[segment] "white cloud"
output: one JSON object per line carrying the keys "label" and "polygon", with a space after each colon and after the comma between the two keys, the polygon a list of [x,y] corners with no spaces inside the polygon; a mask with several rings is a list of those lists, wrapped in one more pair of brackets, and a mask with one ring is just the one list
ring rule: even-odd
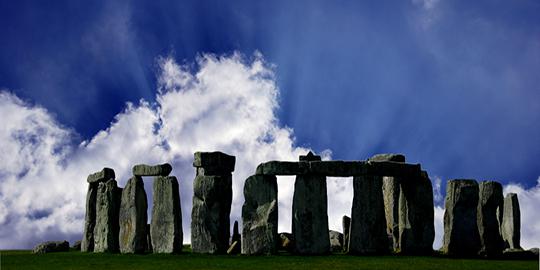
{"label": "white cloud", "polygon": [[444,208],[443,208],[439,206],[435,206],[434,209],[434,219],[435,237],[433,245],[434,250],[439,250],[442,246],[442,242],[444,234]]}

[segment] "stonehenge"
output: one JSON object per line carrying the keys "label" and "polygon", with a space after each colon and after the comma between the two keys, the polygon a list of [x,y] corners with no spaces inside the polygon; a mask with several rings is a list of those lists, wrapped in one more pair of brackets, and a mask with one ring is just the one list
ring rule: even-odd
{"label": "stonehenge", "polygon": [[[411,255],[432,255],[435,234],[433,189],[429,174],[418,164],[408,164],[403,154],[378,154],[364,161],[326,161],[311,152],[300,156],[298,161],[269,161],[259,164],[252,175],[245,179],[243,189],[244,202],[241,211],[241,224],[234,222],[232,238],[230,234],[233,174],[237,157],[220,152],[194,152],[193,206],[191,210],[191,248],[193,253],[261,255],[277,254],[279,249],[300,255],[321,255],[337,252],[360,255],[397,253]],[[114,169],[106,168],[87,176],[88,187],[83,237],[80,246],[81,252],[162,253],[176,254],[182,251],[183,237],[181,204],[178,178],[169,175],[173,168],[169,163],[155,165],[139,164],[132,167],[132,174],[123,189],[118,186]],[[494,258],[507,255],[518,256],[522,250],[520,246],[520,212],[517,194],[510,193],[503,197],[502,185],[494,181],[478,182],[472,179],[457,179],[448,181],[446,189],[443,245],[440,252],[449,256],[466,257],[480,256]],[[329,230],[328,211],[327,177],[353,177],[353,192],[351,217],[343,216],[342,221],[343,232]],[[277,176],[296,176],[292,204],[292,233],[278,233],[278,193]],[[143,177],[153,176],[153,197],[150,223],[147,216],[148,204]]]}

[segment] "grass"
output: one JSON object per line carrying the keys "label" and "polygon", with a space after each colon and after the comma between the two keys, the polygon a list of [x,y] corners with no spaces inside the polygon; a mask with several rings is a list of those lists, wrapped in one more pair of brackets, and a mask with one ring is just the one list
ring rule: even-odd
{"label": "grass", "polygon": [[135,269],[195,269],[199,270],[212,269],[265,269],[278,270],[293,269],[297,270],[306,269],[323,269],[327,270],[350,269],[382,269],[386,270],[399,269],[412,269],[416,270],[427,269],[456,269],[460,270],[475,269],[487,269],[491,270],[498,269],[539,269],[539,261],[512,261],[469,259],[456,259],[436,257],[388,256],[353,256],[338,254],[327,256],[302,256],[284,255],[272,256],[210,255],[194,254],[187,252],[177,255],[146,254],[148,255],[105,254],[83,253],[75,251],[35,255],[28,251],[0,251],[0,270],[17,269],[53,269],[57,270],[66,269]]}

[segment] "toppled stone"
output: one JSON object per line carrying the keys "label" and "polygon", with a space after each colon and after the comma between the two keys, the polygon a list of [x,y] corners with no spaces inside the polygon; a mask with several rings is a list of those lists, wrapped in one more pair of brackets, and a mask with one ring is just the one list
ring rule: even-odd
{"label": "toppled stone", "polygon": [[503,240],[505,244],[506,248],[515,249],[521,249],[520,242],[520,227],[521,223],[520,214],[520,208],[518,199],[517,194],[513,193],[508,193],[504,199],[503,208],[503,215],[502,219],[501,232]]}
{"label": "toppled stone", "polygon": [[75,242],[74,243],[71,248],[79,251],[81,250],[81,242],[83,241],[79,240]]}
{"label": "toppled stone", "polygon": [[332,252],[338,252],[343,250],[343,234],[339,232],[331,230],[329,231],[330,247]]}
{"label": "toppled stone", "polygon": [[404,254],[423,255],[430,255],[433,251],[433,243],[435,235],[434,224],[434,215],[433,190],[431,182],[426,172],[423,171],[421,177],[408,179],[400,181],[399,210],[399,241],[398,245],[400,253]]}
{"label": "toppled stone", "polygon": [[476,256],[480,248],[480,238],[477,223],[477,209],[479,194],[479,190],[478,183],[474,180],[461,179],[448,181],[445,202],[444,225],[444,234],[442,252],[452,256]]}
{"label": "toppled stone", "polygon": [[34,247],[32,252],[35,254],[41,254],[55,252],[64,252],[69,251],[69,242],[65,241],[49,241],[38,244]]}
{"label": "toppled stone", "polygon": [[98,186],[96,202],[96,224],[94,228],[94,252],[119,252],[119,245],[118,241],[119,237],[119,212],[122,189],[118,188],[115,180],[111,179],[106,182],[100,182]]}
{"label": "toppled stone", "polygon": [[119,220],[119,247],[121,253],[144,253],[147,248],[147,234],[146,229],[148,217],[147,216],[147,196],[144,187],[143,179],[139,176],[134,176],[129,179],[122,193]]}
{"label": "toppled stone", "polygon": [[[235,157],[221,152],[195,152],[194,157],[193,167],[202,167],[208,170],[216,171],[221,173],[229,173],[234,171],[235,163]],[[206,173],[205,175],[214,175],[212,174]]]}
{"label": "toppled stone", "polygon": [[115,179],[115,173],[113,169],[105,167],[99,172],[94,173],[89,175],[87,179],[87,182],[90,183],[94,183],[107,181],[110,179]]}
{"label": "toppled stone", "polygon": [[386,232],[386,224],[384,206],[384,202],[382,192],[382,176],[377,176],[367,175],[365,176],[357,176],[353,178],[353,183],[354,193],[352,211],[349,247],[349,253],[354,254],[383,254],[388,252],[388,240]]}
{"label": "toppled stone", "polygon": [[343,246],[343,251],[346,252],[348,251],[349,239],[350,232],[350,228],[351,218],[345,215],[342,218],[342,226],[344,239]]}
{"label": "toppled stone", "polygon": [[87,192],[86,203],[85,223],[84,228],[83,237],[81,243],[81,252],[92,252],[94,249],[94,229],[96,222],[96,202],[97,196],[98,184],[99,183],[95,182],[90,184]]}
{"label": "toppled stone", "polygon": [[481,245],[480,254],[489,257],[495,257],[500,256],[504,248],[504,242],[500,233],[500,227],[502,220],[504,198],[501,184],[493,181],[484,181],[479,184],[479,200],[477,212],[477,221]]}
{"label": "toppled stone", "polygon": [[181,204],[179,192],[179,186],[176,177],[172,176],[159,176],[154,178],[153,189],[153,198],[152,219],[150,227],[153,251],[155,253],[180,253],[182,249],[183,237],[182,227]]}
{"label": "toppled stone", "polygon": [[399,200],[401,188],[400,189],[401,178],[396,177],[384,176],[382,188],[383,188],[383,196],[385,212],[387,233],[389,236],[389,240],[391,240],[391,244],[393,251],[399,251]]}
{"label": "toppled stone", "polygon": [[[238,225],[238,221],[235,221],[233,227],[233,232],[230,243],[232,243],[227,252],[229,254],[239,254],[241,251],[241,236],[239,232]],[[231,248],[235,242],[239,243],[233,247],[235,248],[231,249]]]}
{"label": "toppled stone", "polygon": [[295,249],[295,253],[300,254],[325,254],[330,252],[330,242],[328,232],[327,197],[326,176],[309,174],[297,175],[296,178],[293,199],[292,212],[293,216],[292,223],[292,232],[295,237],[296,242]]}
{"label": "toppled stone", "polygon": [[295,241],[293,236],[291,233],[287,233],[281,232],[283,233],[279,233],[280,242],[279,249],[287,251],[292,253],[293,251],[294,253],[295,245]]}
{"label": "toppled stone", "polygon": [[405,156],[402,154],[384,153],[386,154],[377,154],[372,157],[369,158],[368,161],[389,161],[405,163]]}
{"label": "toppled stone", "polygon": [[243,230],[241,240],[242,241],[241,250],[242,254],[252,255],[259,254],[275,254],[278,242],[277,235],[278,221],[277,180],[275,176],[255,175],[247,178],[244,184],[244,195],[245,201],[242,208],[242,212]]}
{"label": "toppled stone", "polygon": [[134,166],[132,170],[134,176],[168,176],[172,170],[172,166],[167,163],[163,163],[165,164],[155,165],[154,166],[143,164],[139,164]]}

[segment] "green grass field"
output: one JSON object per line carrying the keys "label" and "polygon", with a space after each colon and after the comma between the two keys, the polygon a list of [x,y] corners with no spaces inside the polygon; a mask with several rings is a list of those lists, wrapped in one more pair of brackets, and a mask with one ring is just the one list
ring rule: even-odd
{"label": "green grass field", "polygon": [[28,251],[0,251],[1,264],[0,270],[17,269],[91,269],[95,270],[102,269],[195,269],[199,270],[210,269],[263,269],[280,270],[293,269],[297,270],[306,269],[323,269],[327,270],[348,269],[412,269],[416,270],[427,269],[456,269],[460,270],[475,269],[510,269],[515,270],[522,269],[539,270],[538,261],[510,261],[467,259],[455,259],[436,257],[388,256],[352,256],[339,254],[328,256],[311,256],[307,257],[287,255],[271,256],[244,256],[208,255],[194,254],[186,252],[179,255],[159,255],[155,254],[141,255],[109,254],[103,254],[83,253],[75,251],[35,255]]}

